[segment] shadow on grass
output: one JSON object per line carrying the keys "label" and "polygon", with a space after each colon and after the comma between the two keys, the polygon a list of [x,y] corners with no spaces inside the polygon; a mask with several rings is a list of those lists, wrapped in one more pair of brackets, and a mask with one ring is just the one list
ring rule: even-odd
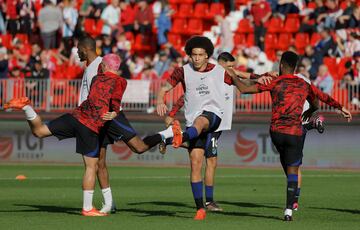
{"label": "shadow on grass", "polygon": [[347,213],[354,214],[358,214],[358,215],[360,214],[360,210],[345,209],[333,208],[327,208],[313,207],[309,207],[312,209],[325,210],[334,211]]}
{"label": "shadow on grass", "polygon": [[42,205],[22,204],[14,204],[14,206],[19,207],[29,208],[30,209],[14,210],[0,210],[0,214],[2,212],[13,212],[11,213],[18,212],[39,212],[58,213],[64,213],[74,215],[79,215],[81,214],[81,210],[79,208],[63,207],[46,205]]}
{"label": "shadow on grass", "polygon": [[282,207],[278,206],[269,205],[253,203],[243,202],[236,202],[222,201],[218,201],[219,204],[233,205],[235,206],[247,208],[262,208],[279,209],[283,209]]}
{"label": "shadow on grass", "polygon": [[150,202],[139,202],[129,203],[127,204],[131,206],[136,205],[149,205],[166,206],[177,207],[189,208],[194,209],[194,206],[191,206],[185,203],[177,202],[172,202],[156,201],[152,201]]}
{"label": "shadow on grass", "polygon": [[242,212],[229,212],[223,211],[225,212],[216,212],[217,215],[235,216],[244,217],[251,217],[260,218],[276,220],[284,220],[281,217],[277,216],[270,216],[252,213]]}
{"label": "shadow on grass", "polygon": [[122,212],[128,212],[137,214],[139,214],[135,216],[142,217],[157,217],[155,216],[164,217],[172,217],[188,219],[192,217],[179,215],[176,213],[183,213],[185,212],[180,212],[160,210],[148,210],[133,208],[126,208],[124,209],[120,209],[117,211]]}

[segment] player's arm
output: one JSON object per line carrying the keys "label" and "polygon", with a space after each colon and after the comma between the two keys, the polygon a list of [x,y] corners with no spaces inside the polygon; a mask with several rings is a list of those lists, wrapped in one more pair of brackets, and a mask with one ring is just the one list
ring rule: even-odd
{"label": "player's arm", "polygon": [[118,111],[120,110],[122,98],[127,86],[127,81],[125,80],[118,83],[116,88],[115,89],[115,93],[111,100],[111,109],[112,111],[107,112],[102,115],[102,119],[106,121],[111,120],[112,120],[118,115],[116,111]]}
{"label": "player's arm", "polygon": [[182,95],[176,102],[173,106],[171,110],[165,118],[165,124],[167,127],[171,125],[173,123],[174,119],[174,118],[176,114],[184,105],[184,95]]}
{"label": "player's arm", "polygon": [[308,96],[307,101],[308,101],[310,106],[309,105],[309,109],[303,112],[302,116],[302,120],[305,121],[309,120],[312,116],[314,112],[316,112],[319,108],[319,100],[316,98],[313,102]]}
{"label": "player's arm", "polygon": [[233,83],[241,93],[256,93],[260,92],[254,81],[252,81],[249,79],[242,80],[237,77],[232,77],[232,79]]}
{"label": "player's arm", "polygon": [[348,120],[348,122],[350,122],[352,118],[350,111],[349,111],[338,102],[329,95],[325,93],[324,93],[315,86],[312,83],[310,86],[310,92],[309,97],[313,104],[317,98],[321,101],[332,107],[337,109],[341,112],[342,116]]}
{"label": "player's arm", "polygon": [[159,91],[157,95],[157,112],[159,116],[163,116],[167,113],[168,109],[165,103],[164,97],[166,93],[175,87],[181,80],[182,79],[184,79],[184,75],[183,68],[176,68],[169,78],[162,86]]}

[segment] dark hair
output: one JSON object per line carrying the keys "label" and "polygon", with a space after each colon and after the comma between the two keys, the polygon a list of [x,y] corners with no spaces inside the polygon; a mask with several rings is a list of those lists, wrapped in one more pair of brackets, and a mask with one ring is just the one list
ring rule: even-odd
{"label": "dark hair", "polygon": [[79,39],[78,45],[84,47],[94,50],[95,53],[96,47],[96,42],[92,37],[88,36],[84,36]]}
{"label": "dark hair", "polygon": [[231,54],[228,52],[224,52],[220,53],[217,59],[218,61],[231,62],[235,61],[235,59],[232,54]]}
{"label": "dark hair", "polygon": [[285,69],[290,72],[294,72],[294,71],[296,68],[297,64],[299,60],[299,56],[295,53],[291,51],[287,51],[283,53],[281,57],[280,66],[282,65],[282,68]]}
{"label": "dark hair", "polygon": [[204,36],[194,36],[187,40],[187,41],[185,45],[185,53],[190,56],[192,54],[192,50],[195,48],[203,48],[206,52],[209,58],[211,57],[214,51],[214,46],[210,39]]}

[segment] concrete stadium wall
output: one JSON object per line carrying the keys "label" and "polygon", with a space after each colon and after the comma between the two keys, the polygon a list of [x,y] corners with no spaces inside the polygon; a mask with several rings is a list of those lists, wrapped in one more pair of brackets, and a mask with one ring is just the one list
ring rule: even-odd
{"label": "concrete stadium wall", "polygon": [[[0,121],[0,162],[43,163],[82,163],[80,155],[75,153],[75,139],[59,141],[53,137],[42,139],[38,139],[32,136],[26,122],[22,121]],[[308,132],[304,150],[304,157],[303,164],[305,167],[328,168],[351,168],[360,169],[360,125],[341,125],[329,124],[326,129],[324,134],[319,134],[315,130]],[[268,124],[235,124],[232,131],[223,132],[218,145],[219,151],[219,166],[254,166],[279,167],[279,156],[272,144],[269,135],[268,128]],[[119,164],[128,165],[132,164],[141,165],[184,165],[188,164],[188,158],[187,151],[184,149],[175,150],[171,147],[169,147],[166,155],[159,154],[157,147],[146,153],[139,155],[132,153],[124,143],[120,142],[108,147],[108,154],[107,159],[109,164]],[[138,132],[140,136],[144,136],[153,132],[164,128],[161,123],[141,122],[132,122],[133,126]]]}

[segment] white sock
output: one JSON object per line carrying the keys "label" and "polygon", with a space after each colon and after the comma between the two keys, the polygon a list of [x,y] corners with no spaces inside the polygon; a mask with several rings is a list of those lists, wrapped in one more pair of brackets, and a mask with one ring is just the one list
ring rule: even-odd
{"label": "white sock", "polygon": [[30,105],[27,105],[25,106],[21,109],[25,112],[26,120],[33,120],[37,117],[37,113],[34,110]]}
{"label": "white sock", "polygon": [[83,210],[88,211],[92,209],[93,208],[92,203],[93,198],[94,190],[83,190]]}
{"label": "white sock", "polygon": [[112,196],[111,189],[109,186],[108,188],[102,189],[102,192],[104,200],[106,206],[111,206],[112,204],[113,199]]}
{"label": "white sock", "polygon": [[165,139],[170,138],[174,136],[172,129],[172,126],[169,126],[167,129],[160,132],[157,132]]}

